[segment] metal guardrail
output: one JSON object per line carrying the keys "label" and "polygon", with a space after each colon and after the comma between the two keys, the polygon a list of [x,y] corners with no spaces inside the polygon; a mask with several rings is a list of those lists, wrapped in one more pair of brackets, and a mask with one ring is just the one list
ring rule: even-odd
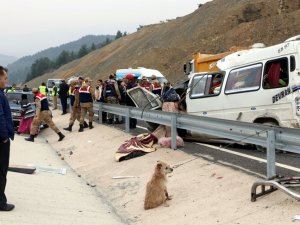
{"label": "metal guardrail", "polygon": [[[204,117],[175,113],[166,112],[155,110],[150,110],[144,111],[139,108],[117,105],[102,103],[94,103],[94,114],[98,117],[98,122],[102,124],[102,111],[126,117],[125,118],[125,131],[130,132],[129,119],[132,118],[164,125],[171,127],[171,134],[172,138],[171,145],[172,149],[177,149],[176,142],[177,128],[183,129],[196,132],[203,133],[217,137],[230,139],[236,141],[262,146],[267,149],[267,179],[270,180],[276,178],[275,153],[275,148],[289,152],[300,154],[300,129],[287,128],[258,124]],[[260,185],[264,188],[264,186],[273,186],[277,191],[278,185],[285,186],[280,180],[276,180],[276,186],[274,186],[272,182],[266,181],[261,181],[253,185],[252,192],[253,190],[252,196],[262,196],[262,193],[256,195],[256,187]],[[286,188],[279,188],[282,190],[286,192]],[[295,197],[295,194],[289,193],[288,194]],[[266,192],[263,194],[267,194],[271,192]]]}

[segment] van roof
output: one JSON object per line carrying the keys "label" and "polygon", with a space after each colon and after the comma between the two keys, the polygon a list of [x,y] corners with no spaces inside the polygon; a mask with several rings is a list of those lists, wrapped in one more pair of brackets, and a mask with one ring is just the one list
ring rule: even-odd
{"label": "van roof", "polygon": [[152,75],[156,75],[156,77],[164,77],[164,76],[160,71],[152,69],[142,68],[133,69],[129,68],[130,69],[119,69],[116,71],[116,75],[117,79],[122,78],[124,78],[125,75],[130,74],[134,75],[137,78],[141,78],[142,76],[151,77]]}
{"label": "van roof", "polygon": [[249,64],[266,60],[273,58],[277,58],[281,56],[284,56],[296,53],[297,52],[300,45],[300,41],[296,40],[294,41],[289,41],[276,45],[268,47],[262,48],[257,48],[246,50],[241,51],[233,53],[223,58],[217,62],[217,67],[221,70],[226,70],[230,68],[234,68],[238,66],[248,65]]}

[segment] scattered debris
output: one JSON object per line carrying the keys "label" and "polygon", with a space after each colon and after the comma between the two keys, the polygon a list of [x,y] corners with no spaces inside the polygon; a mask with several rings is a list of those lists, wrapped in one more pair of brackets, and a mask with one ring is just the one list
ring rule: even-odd
{"label": "scattered debris", "polygon": [[36,166],[36,170],[40,172],[46,172],[59,174],[66,175],[67,171],[67,169],[65,168],[58,168],[50,167],[40,166]]}
{"label": "scattered debris", "polygon": [[70,151],[69,154],[72,155],[73,153],[73,151]]}
{"label": "scattered debris", "polygon": [[61,157],[61,160],[64,160],[64,157]]}
{"label": "scattered debris", "polygon": [[33,174],[35,172],[36,168],[37,167],[31,166],[25,166],[15,165],[11,165],[13,166],[9,166],[8,171],[21,173],[28,174]]}
{"label": "scattered debris", "polygon": [[296,215],[291,219],[294,221],[300,221],[300,215]]}

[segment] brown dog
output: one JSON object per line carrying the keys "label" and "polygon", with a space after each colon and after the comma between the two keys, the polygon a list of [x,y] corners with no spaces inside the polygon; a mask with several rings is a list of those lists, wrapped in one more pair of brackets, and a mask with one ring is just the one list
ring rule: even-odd
{"label": "brown dog", "polygon": [[151,180],[147,183],[144,207],[145,210],[154,208],[164,203],[165,206],[169,206],[168,205],[165,200],[171,200],[170,196],[168,194],[166,184],[167,181],[166,174],[171,173],[173,170],[170,166],[163,162],[159,161],[158,160],[156,167],[155,166],[155,171],[153,175]]}

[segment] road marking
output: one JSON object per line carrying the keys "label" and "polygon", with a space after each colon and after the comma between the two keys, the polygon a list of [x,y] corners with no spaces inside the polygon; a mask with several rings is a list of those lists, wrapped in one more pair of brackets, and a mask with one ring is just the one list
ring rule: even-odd
{"label": "road marking", "polygon": [[[198,143],[195,144],[200,145],[210,148],[211,148],[228,153],[232,154],[246,158],[254,160],[265,163],[267,163],[267,161],[268,160],[253,156],[252,156],[245,154],[241,153],[226,149],[210,145],[206,144]],[[290,170],[298,172],[300,172],[300,168],[294,167],[287,165],[279,163],[276,163],[276,166]]]}

